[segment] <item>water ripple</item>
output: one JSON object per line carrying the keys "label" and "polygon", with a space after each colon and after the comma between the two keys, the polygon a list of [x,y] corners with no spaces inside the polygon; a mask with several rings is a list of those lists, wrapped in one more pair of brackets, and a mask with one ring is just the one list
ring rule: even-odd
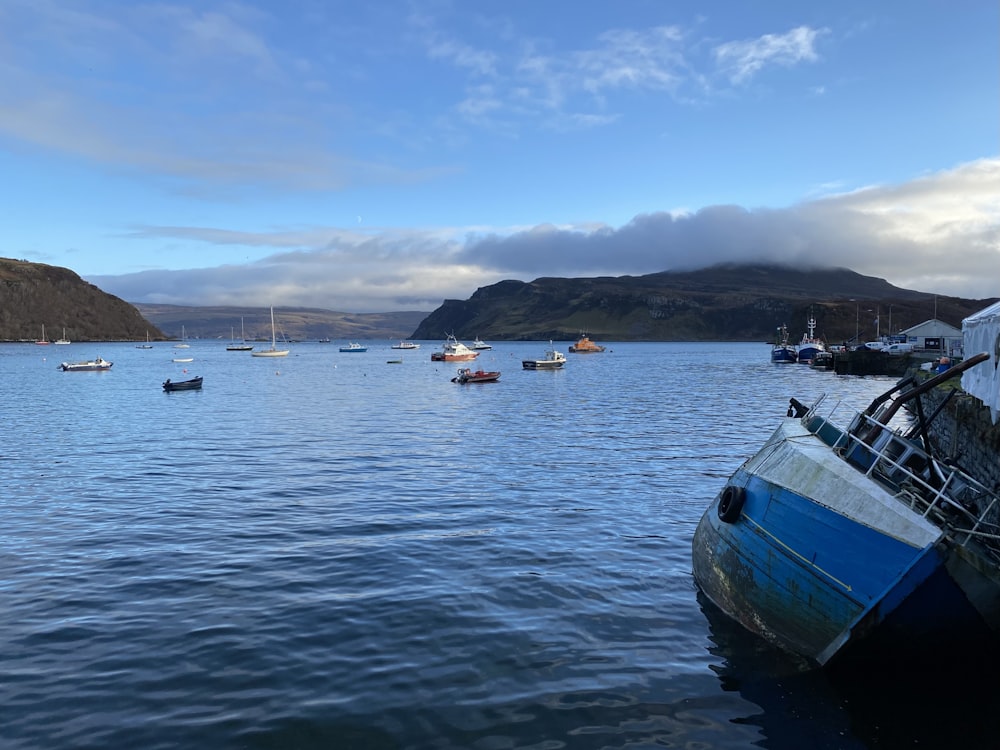
{"label": "water ripple", "polygon": [[[690,539],[699,516],[728,476],[769,435],[792,395],[806,402],[827,391],[863,406],[887,384],[768,364],[764,345],[620,344],[601,356],[573,357],[563,372],[523,372],[519,358],[541,352],[541,343],[500,344],[482,363],[503,370],[501,382],[482,387],[451,384],[454,368],[430,362],[427,348],[387,368],[388,344],[373,343],[367,356],[346,359],[323,345],[299,345],[280,366],[225,351],[221,343],[193,342],[195,361],[184,374],[164,350],[102,345],[115,367],[107,373],[61,373],[32,347],[0,346],[0,372],[10,392],[20,394],[16,414],[7,399],[4,416],[15,432],[2,457],[9,495],[0,508],[0,589],[4,604],[0,734],[10,748],[284,748],[288,747],[451,748],[746,747],[761,741],[761,729],[748,719],[762,710],[720,683],[710,632],[690,578]],[[162,379],[203,374],[202,392],[163,394]]]}

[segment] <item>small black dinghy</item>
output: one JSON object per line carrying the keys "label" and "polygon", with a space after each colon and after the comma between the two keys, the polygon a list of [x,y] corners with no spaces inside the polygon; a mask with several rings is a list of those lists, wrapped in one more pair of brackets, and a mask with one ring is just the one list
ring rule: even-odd
{"label": "small black dinghy", "polygon": [[184,390],[201,390],[203,378],[199,376],[186,381],[172,382],[169,378],[162,384],[163,390],[168,392]]}

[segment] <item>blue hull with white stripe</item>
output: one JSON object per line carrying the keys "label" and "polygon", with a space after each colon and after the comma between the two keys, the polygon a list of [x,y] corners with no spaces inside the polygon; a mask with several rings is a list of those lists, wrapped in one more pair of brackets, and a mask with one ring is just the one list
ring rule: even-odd
{"label": "blue hull with white stripe", "polygon": [[771,352],[771,361],[774,363],[796,363],[798,358],[797,352],[792,346],[775,346]]}
{"label": "blue hull with white stripe", "polygon": [[[736,471],[700,520],[692,542],[693,573],[698,586],[716,606],[748,628],[785,649],[822,665],[851,647],[889,629],[900,636],[941,637],[983,632],[1000,633],[1000,544],[997,527],[987,522],[988,509],[981,514],[960,505],[965,496],[949,496],[935,477],[924,487],[928,458],[916,443],[862,416],[845,432],[810,412],[784,420],[760,451]],[[971,478],[954,474],[942,486],[961,492]],[[980,486],[975,493],[987,506],[999,499]]]}

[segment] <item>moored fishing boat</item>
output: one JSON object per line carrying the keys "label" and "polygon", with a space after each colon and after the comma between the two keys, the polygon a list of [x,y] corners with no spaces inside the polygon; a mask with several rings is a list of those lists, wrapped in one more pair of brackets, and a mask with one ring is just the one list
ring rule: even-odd
{"label": "moored fishing boat", "polygon": [[812,369],[832,371],[835,367],[835,357],[833,352],[826,350],[816,352],[809,364]]}
{"label": "moored fishing boat", "polygon": [[468,361],[474,359],[479,356],[479,352],[474,351],[461,342],[459,342],[453,334],[449,334],[440,352],[433,352],[431,355],[431,361]]}
{"label": "moored fishing boat", "polygon": [[784,324],[777,329],[777,337],[771,349],[771,362],[780,364],[797,362],[798,354],[796,349],[789,341],[788,328]]}
{"label": "moored fishing boat", "polygon": [[[783,648],[820,665],[881,633],[893,632],[900,643],[925,644],[930,639],[959,639],[1000,634],[1000,497],[951,462],[926,450],[929,424],[918,401],[921,394],[990,357],[983,353],[921,383],[909,378],[875,400],[844,429],[819,411],[824,399],[808,408],[791,398],[789,413],[761,449],[735,472],[701,518],[691,543],[694,581],[716,606],[746,627]],[[903,404],[915,409],[920,424],[908,431],[889,426]]]}
{"label": "moored fishing boat", "polygon": [[828,350],[825,343],[822,339],[815,337],[816,319],[811,313],[807,323],[807,332],[803,336],[797,347],[796,359],[799,363],[808,364],[812,364],[813,359],[820,353]]}
{"label": "moored fishing boat", "polygon": [[555,350],[550,340],[550,348],[545,351],[545,355],[542,359],[532,360],[522,360],[522,365],[523,369],[559,369],[563,367],[566,361],[566,356],[561,351]]}

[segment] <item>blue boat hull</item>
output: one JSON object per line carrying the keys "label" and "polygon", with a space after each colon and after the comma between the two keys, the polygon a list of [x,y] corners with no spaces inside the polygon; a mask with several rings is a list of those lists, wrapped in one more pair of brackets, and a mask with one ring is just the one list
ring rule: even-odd
{"label": "blue boat hull", "polygon": [[822,666],[851,646],[889,629],[906,637],[963,633],[983,619],[955,579],[966,574],[961,556],[933,524],[905,506],[844,460],[794,419],[789,419],[753,458],[740,468],[701,518],[692,541],[693,574],[698,585],[714,604],[746,627],[782,647]]}
{"label": "blue boat hull", "polygon": [[[808,500],[745,476],[735,476],[733,482],[746,482],[747,499],[741,519],[735,524],[724,523],[715,512],[703,515],[693,540],[693,566],[696,580],[709,599],[748,628],[786,649],[822,664],[829,660],[851,636],[850,629],[880,604],[884,595],[895,587],[913,590],[941,564],[933,549],[915,549],[818,506]],[[883,606],[874,619],[881,620],[887,607]],[[881,561],[876,567],[869,562],[874,559]]]}
{"label": "blue boat hull", "polygon": [[772,349],[771,356],[771,361],[774,363],[793,363],[797,361],[797,353],[795,349],[791,347],[776,347]]}
{"label": "blue boat hull", "polygon": [[820,346],[810,345],[800,345],[798,351],[797,357],[799,362],[806,363],[810,363],[820,351],[824,351]]}

